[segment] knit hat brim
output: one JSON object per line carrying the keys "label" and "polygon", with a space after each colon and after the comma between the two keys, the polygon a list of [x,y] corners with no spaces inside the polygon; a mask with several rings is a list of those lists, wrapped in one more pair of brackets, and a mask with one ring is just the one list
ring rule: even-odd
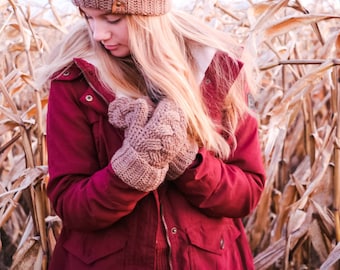
{"label": "knit hat brim", "polygon": [[93,8],[111,12],[114,14],[128,14],[135,15],[156,16],[166,14],[170,10],[171,6],[171,0],[71,0],[75,6],[87,8]]}

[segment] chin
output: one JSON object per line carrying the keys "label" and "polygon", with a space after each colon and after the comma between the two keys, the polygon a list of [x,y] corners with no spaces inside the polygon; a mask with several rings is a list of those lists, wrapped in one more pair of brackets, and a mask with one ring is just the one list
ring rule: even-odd
{"label": "chin", "polygon": [[120,58],[124,58],[130,55],[130,51],[110,51],[110,54],[115,57]]}

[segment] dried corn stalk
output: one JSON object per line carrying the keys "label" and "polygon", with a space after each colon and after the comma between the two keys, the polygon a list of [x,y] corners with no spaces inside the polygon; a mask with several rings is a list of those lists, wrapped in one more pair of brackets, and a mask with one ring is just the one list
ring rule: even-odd
{"label": "dried corn stalk", "polygon": [[[244,220],[257,269],[337,269],[339,258],[340,220],[339,209],[340,205],[339,116],[340,105],[339,84],[339,11],[336,0],[314,1],[307,10],[299,1],[275,0],[256,3],[249,0],[236,5],[235,1],[197,0],[191,11],[217,28],[232,33],[255,56],[254,69],[256,73],[258,93],[256,103],[260,126],[260,134],[263,145],[263,158],[266,166],[267,182],[260,202],[256,210]],[[77,18],[54,8],[53,1],[33,12],[37,7],[4,0],[0,2],[0,38],[4,41],[0,45],[0,191],[0,269],[46,269],[50,255],[53,250],[62,225],[60,219],[54,215],[46,196],[45,190],[48,179],[46,163],[45,130],[45,114],[49,91],[35,87],[35,73],[37,64],[43,61],[43,56],[55,42],[55,38],[67,32],[68,25]]]}
{"label": "dried corn stalk", "polygon": [[[61,223],[57,217],[46,218],[53,214],[46,195],[46,186],[48,177],[45,138],[46,107],[48,99],[48,89],[38,88],[35,83],[37,66],[43,61],[43,55],[47,53],[51,44],[55,42],[57,37],[66,33],[67,22],[73,21],[75,16],[62,15],[64,24],[52,4],[47,7],[36,7],[10,0],[0,2],[0,37],[2,41],[0,47],[0,142],[1,155],[0,174],[0,269],[47,269],[49,257],[60,231]],[[44,14],[53,11],[54,17],[45,18]]]}

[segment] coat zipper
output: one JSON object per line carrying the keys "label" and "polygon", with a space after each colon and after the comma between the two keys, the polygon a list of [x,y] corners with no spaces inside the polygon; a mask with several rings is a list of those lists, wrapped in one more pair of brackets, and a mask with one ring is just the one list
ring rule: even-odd
{"label": "coat zipper", "polygon": [[166,234],[166,240],[169,248],[169,252],[168,256],[169,256],[168,260],[169,262],[169,266],[170,270],[174,269],[173,268],[171,258],[171,244],[170,240],[169,235],[168,227],[165,220],[163,209],[163,205],[161,203],[160,207],[161,213],[161,217],[162,221]]}

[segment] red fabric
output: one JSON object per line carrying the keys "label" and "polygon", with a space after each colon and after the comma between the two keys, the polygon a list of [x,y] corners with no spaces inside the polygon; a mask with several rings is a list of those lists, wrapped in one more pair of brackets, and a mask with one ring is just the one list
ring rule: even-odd
{"label": "red fabric", "polygon": [[[123,183],[115,174],[110,165],[110,160],[114,152],[122,145],[123,131],[112,127],[107,120],[107,103],[114,98],[98,83],[93,67],[82,59],[75,59],[75,63],[65,72],[58,75],[51,83],[47,121],[47,135],[50,181],[48,185],[48,195],[56,212],[63,221],[63,229],[50,263],[50,270],[127,269],[160,269],[162,264],[168,262],[172,270],[193,269],[253,269],[252,257],[241,220],[253,210],[259,199],[264,186],[265,179],[258,138],[256,119],[249,116],[241,124],[237,133],[238,147],[228,162],[223,162],[202,148],[199,152],[196,162],[176,181],[163,183],[156,192],[144,193],[136,190]],[[212,83],[202,84],[202,90],[209,92],[210,101],[214,104],[217,91]],[[213,71],[208,69],[206,79],[213,79]],[[214,111],[213,116],[220,121],[221,116],[218,111]],[[168,252],[164,252],[169,241]]]}

